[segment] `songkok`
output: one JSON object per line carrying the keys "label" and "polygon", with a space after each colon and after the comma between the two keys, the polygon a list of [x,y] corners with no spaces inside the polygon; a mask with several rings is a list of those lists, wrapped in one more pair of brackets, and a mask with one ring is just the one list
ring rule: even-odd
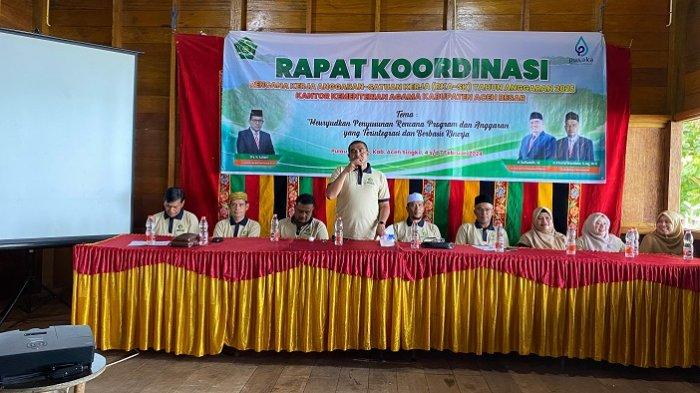
{"label": "songkok", "polygon": [[240,200],[246,201],[247,203],[248,199],[247,194],[244,192],[232,192],[229,197],[229,201]]}
{"label": "songkok", "polygon": [[481,194],[477,196],[474,201],[474,205],[475,207],[480,204],[482,203],[486,203],[493,204],[491,199],[490,197],[486,195]]}
{"label": "songkok", "polygon": [[543,120],[543,117],[541,113],[537,112],[532,112],[530,116],[530,120],[536,119]]}
{"label": "songkok", "polygon": [[424,202],[424,199],[422,194],[420,193],[411,193],[408,197],[407,203],[418,202]]}
{"label": "songkok", "polygon": [[263,113],[261,109],[252,109],[250,113],[250,117],[256,116],[257,117],[263,117]]}

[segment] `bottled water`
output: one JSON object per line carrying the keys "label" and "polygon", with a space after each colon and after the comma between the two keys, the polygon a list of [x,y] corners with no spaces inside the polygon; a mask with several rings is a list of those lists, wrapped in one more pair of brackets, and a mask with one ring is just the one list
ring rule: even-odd
{"label": "bottled water", "polygon": [[149,215],[146,222],[146,229],[145,233],[146,237],[146,244],[149,245],[154,245],[155,243],[156,236],[155,235],[155,221],[153,216]]}
{"label": "bottled water", "polygon": [[411,226],[411,248],[414,249],[419,249],[421,244],[420,234],[419,233],[418,226],[418,222],[414,220]]}
{"label": "bottled water", "polygon": [[636,257],[635,256],[635,245],[636,239],[635,230],[636,229],[632,228],[626,232],[625,239],[625,257],[630,258]]}
{"label": "bottled water", "polygon": [[343,244],[343,224],[342,217],[338,216],[336,219],[334,227],[334,244],[337,246],[342,246]]}
{"label": "bottled water", "polygon": [[270,241],[275,242],[279,241],[279,221],[277,215],[278,214],[273,214],[273,216],[271,220],[270,229]]}
{"label": "bottled water", "polygon": [[203,246],[208,244],[208,224],[207,220],[205,216],[202,216],[199,222],[199,245]]}
{"label": "bottled water", "polygon": [[683,260],[692,260],[694,253],[694,247],[693,243],[694,239],[693,235],[690,229],[686,229],[684,234],[683,241]]}
{"label": "bottled water", "polygon": [[576,229],[574,225],[570,225],[567,231],[566,242],[566,254],[569,255],[576,255]]}
{"label": "bottled water", "polygon": [[494,246],[495,251],[498,252],[504,252],[505,250],[505,241],[504,230],[501,224],[497,223],[495,228],[496,232],[496,240]]}
{"label": "bottled water", "polygon": [[632,228],[633,232],[633,253],[635,257],[639,255],[639,242],[640,238],[638,230],[636,228]]}

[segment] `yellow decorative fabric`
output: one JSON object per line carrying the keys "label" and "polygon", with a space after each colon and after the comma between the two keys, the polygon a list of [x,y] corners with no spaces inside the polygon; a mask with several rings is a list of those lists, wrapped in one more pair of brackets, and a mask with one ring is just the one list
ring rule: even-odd
{"label": "yellow decorative fabric", "polygon": [[572,288],[557,288],[504,272],[483,268],[443,273],[412,281],[399,278],[373,279],[306,265],[252,279],[229,281],[204,275],[162,262],[117,272],[93,274],[74,273],[72,323],[91,325],[99,349],[151,349],[198,356],[220,353],[224,345],[240,349],[287,351],[325,351],[337,349],[447,349],[457,352],[531,354],[587,358],[643,367],[700,366],[700,293],[646,281],[613,282]]}

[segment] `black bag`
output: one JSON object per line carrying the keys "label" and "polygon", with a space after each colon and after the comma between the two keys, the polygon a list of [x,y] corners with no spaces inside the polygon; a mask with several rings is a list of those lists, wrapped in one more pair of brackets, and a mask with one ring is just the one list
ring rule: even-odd
{"label": "black bag", "polygon": [[176,237],[170,242],[170,246],[173,247],[189,248],[199,244],[199,235],[192,233],[185,233]]}

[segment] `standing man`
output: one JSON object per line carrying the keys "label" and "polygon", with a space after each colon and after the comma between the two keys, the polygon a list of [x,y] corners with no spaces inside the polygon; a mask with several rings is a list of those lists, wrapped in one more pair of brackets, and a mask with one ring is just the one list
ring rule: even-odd
{"label": "standing man", "polygon": [[186,233],[199,233],[199,222],[196,216],[191,212],[184,210],[185,198],[185,193],[183,189],[178,187],[169,187],[164,194],[164,211],[152,215],[154,219],[154,230],[156,235],[160,235],[177,236]]}
{"label": "standing man", "polygon": [[[485,195],[479,195],[475,198],[474,205],[475,205],[474,212],[477,219],[474,223],[464,223],[458,230],[456,237],[455,243],[460,244],[467,244],[485,246],[495,246],[496,238],[496,232],[493,223],[493,219],[494,207],[490,198]],[[503,232],[505,245],[509,244],[505,229]]]}
{"label": "standing man", "polygon": [[594,161],[593,146],[592,140],[579,135],[579,117],[575,112],[570,112],[565,115],[565,129],[567,136],[561,139],[556,142],[556,160],[565,161],[581,161],[590,162]]}
{"label": "standing man", "polygon": [[325,224],[321,221],[313,217],[313,213],[315,206],[314,199],[312,195],[304,193],[299,195],[295,203],[293,216],[285,218],[280,221],[280,237],[284,239],[297,239],[295,238],[307,239],[311,237],[322,240],[329,240],[328,232]]}
{"label": "standing man", "polygon": [[249,122],[250,128],[240,131],[239,131],[237,139],[237,154],[251,154],[274,155],[275,151],[271,139],[270,134],[262,130],[262,126],[264,122],[262,109],[253,109],[250,113]]}
{"label": "standing man", "polygon": [[244,192],[235,192],[230,194],[229,199],[229,218],[221,220],[216,224],[214,231],[214,237],[259,237],[261,230],[259,223],[245,216],[249,208],[249,204],[247,200],[247,194]]}
{"label": "standing man", "polygon": [[530,134],[524,137],[521,141],[518,160],[532,160],[553,159],[555,150],[556,139],[544,131],[543,118],[542,114],[538,112],[532,112],[530,116],[529,127],[530,125]]}
{"label": "standing man", "polygon": [[429,238],[440,239],[441,235],[439,229],[436,225],[425,220],[424,216],[424,199],[422,194],[418,193],[413,193],[408,196],[406,208],[408,212],[408,218],[404,221],[398,223],[394,223],[394,230],[397,241],[408,242],[412,241],[412,231],[413,225],[417,225],[419,237],[421,242]]}
{"label": "standing man", "polygon": [[384,174],[377,170],[372,168],[368,161],[369,152],[365,142],[358,140],[351,143],[348,148],[349,163],[346,167],[340,166],[334,171],[326,190],[326,198],[331,199],[338,199],[336,205],[336,217],[342,217],[344,228],[344,237],[357,240],[372,240],[376,237],[384,234],[387,220],[390,212],[388,183]]}

